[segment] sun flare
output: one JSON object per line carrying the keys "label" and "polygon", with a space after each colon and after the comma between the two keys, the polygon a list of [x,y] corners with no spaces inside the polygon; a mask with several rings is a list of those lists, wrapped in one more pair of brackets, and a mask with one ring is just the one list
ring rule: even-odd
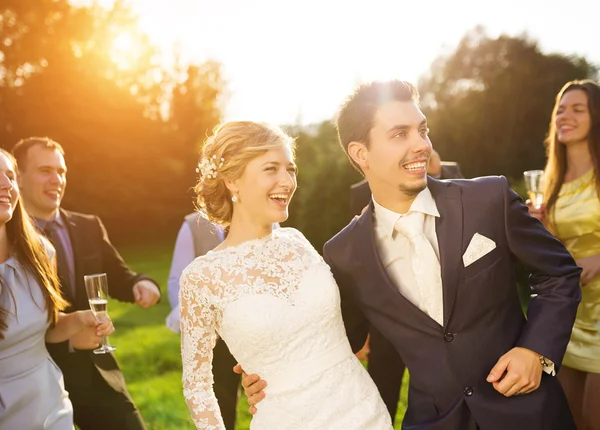
{"label": "sun flare", "polygon": [[124,70],[130,69],[134,67],[135,41],[131,34],[125,33],[120,33],[113,41],[111,46],[110,55],[112,61],[116,64],[119,69]]}
{"label": "sun flare", "polygon": [[[336,0],[308,0],[298,3],[275,0],[229,0],[218,2],[195,0],[120,0],[139,18],[135,29],[123,29],[108,43],[110,60],[125,73],[142,67],[144,41],[137,36],[141,32],[154,49],[151,62],[169,72],[189,63],[200,63],[210,59],[220,62],[230,95],[224,115],[228,119],[249,119],[279,123],[300,122],[308,124],[332,117],[341,101],[357,83],[377,79],[404,79],[417,83],[420,76],[426,73],[439,55],[445,55],[455,48],[465,33],[476,25],[483,25],[493,38],[502,33],[513,34],[530,31],[532,37],[541,39],[545,50],[576,53],[595,59],[600,58],[593,38],[579,38],[571,40],[565,34],[578,34],[577,29],[592,26],[595,14],[577,15],[577,10],[566,10],[561,4],[538,0],[526,0],[528,13],[514,15],[514,7],[503,7],[491,14],[480,8],[478,0],[459,0],[455,2],[435,0],[426,9],[418,2],[375,0],[367,2]],[[69,0],[72,4],[111,7],[116,0]],[[530,17],[544,9],[543,24],[533,25]],[[599,11],[598,0],[582,0],[588,9]],[[565,31],[553,31],[557,26]]]}

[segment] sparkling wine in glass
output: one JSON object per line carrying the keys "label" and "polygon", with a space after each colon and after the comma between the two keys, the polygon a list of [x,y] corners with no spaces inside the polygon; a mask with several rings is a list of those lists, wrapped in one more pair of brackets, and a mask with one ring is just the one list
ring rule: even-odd
{"label": "sparkling wine in glass", "polygon": [[[107,277],[105,273],[102,274],[86,275],[84,277],[85,286],[91,311],[98,322],[102,323],[105,319],[107,315],[108,291]],[[116,348],[108,344],[107,336],[103,336],[102,346],[92,351],[96,354],[104,354],[115,350]]]}
{"label": "sparkling wine in glass", "polygon": [[528,196],[532,203],[535,208],[538,209],[542,206],[543,200],[544,195],[543,192],[537,191],[528,191]]}
{"label": "sparkling wine in glass", "polygon": [[88,300],[91,308],[92,312],[97,320],[102,323],[106,317],[107,311],[107,305],[108,301],[105,299],[99,298],[93,298]]}
{"label": "sparkling wine in glass", "polygon": [[530,199],[535,209],[539,209],[543,205],[543,170],[529,170],[524,172],[524,177],[529,199]]}

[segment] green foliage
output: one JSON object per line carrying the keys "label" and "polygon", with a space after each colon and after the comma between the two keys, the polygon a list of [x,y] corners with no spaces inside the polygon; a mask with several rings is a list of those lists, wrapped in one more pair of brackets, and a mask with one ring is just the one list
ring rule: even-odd
{"label": "green foliage", "polygon": [[546,54],[541,52],[537,43],[525,37],[500,36],[496,40],[487,36],[482,29],[478,28],[464,37],[456,49],[448,55],[438,58],[431,67],[430,72],[420,80],[419,87],[432,132],[432,142],[444,159],[458,161],[467,177],[495,174],[501,174],[511,177],[520,177],[524,170],[543,167],[545,163],[545,154],[543,145],[556,95],[562,86],[569,80],[593,77],[599,70],[583,58],[558,54]]}
{"label": "green foliage", "polygon": [[299,168],[298,181],[298,189],[290,207],[290,218],[286,224],[293,226],[303,232],[316,249],[320,251],[324,243],[345,226],[351,219],[349,212],[349,191],[350,185],[361,180],[361,176],[350,164],[337,139],[337,134],[333,123],[327,121],[320,124],[315,133],[310,134],[303,132],[295,133],[293,129],[288,131],[292,134],[297,135],[297,151],[296,162]]}
{"label": "green foliage", "polygon": [[[192,209],[190,188],[194,185],[199,145],[208,131],[221,120],[221,97],[224,87],[219,64],[212,62],[187,66],[183,70],[163,71],[157,60],[157,52],[135,25],[136,19],[120,0],[112,9],[73,7],[65,0],[37,2],[35,7],[24,7],[25,2],[9,1],[0,6],[0,40],[7,41],[0,48],[0,141],[4,148],[9,149],[22,137],[49,136],[63,145],[69,170],[69,184],[64,203],[66,208],[100,215],[117,242],[150,236],[149,240],[175,235],[183,216]],[[135,45],[128,59],[115,56],[113,42],[118,34],[127,34]]]}
{"label": "green foliage", "polygon": [[[191,212],[198,150],[205,136],[220,120],[225,91],[220,65],[212,61],[197,65],[181,65],[173,71],[161,70],[155,49],[136,26],[136,17],[118,0],[112,9],[75,7],[66,0],[41,0],[33,8],[29,2],[6,0],[0,10],[0,102],[0,144],[9,149],[21,138],[35,135],[50,136],[66,147],[69,185],[64,204],[67,208],[101,215],[115,243],[143,238],[149,242],[174,237],[184,214]],[[448,57],[440,57],[420,83],[424,107],[431,123],[433,143],[445,159],[459,161],[467,177],[497,173],[518,179],[524,170],[544,165],[543,141],[555,94],[567,80],[595,75],[597,69],[583,58],[541,53],[536,43],[524,38],[502,36],[493,40],[478,30],[468,34]],[[288,223],[300,229],[318,249],[349,221],[349,186],[362,178],[353,170],[338,144],[333,125],[327,120],[310,132],[292,128],[291,132],[298,137],[299,190],[293,202]],[[115,58],[113,42],[116,35],[126,33],[136,46],[130,58]]]}

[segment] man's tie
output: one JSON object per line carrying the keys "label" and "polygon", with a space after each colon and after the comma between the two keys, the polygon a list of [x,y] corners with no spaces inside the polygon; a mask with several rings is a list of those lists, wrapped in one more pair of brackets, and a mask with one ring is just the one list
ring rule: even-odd
{"label": "man's tie", "polygon": [[395,229],[401,234],[406,237],[410,244],[411,254],[411,263],[421,299],[418,307],[443,326],[443,298],[441,274],[441,267],[437,256],[431,244],[423,232],[425,216],[423,212],[410,212],[399,218],[395,225]]}
{"label": "man's tie", "polygon": [[56,256],[59,279],[60,279],[62,289],[70,294],[72,298],[76,298],[74,289],[70,281],[71,276],[68,263],[67,262],[67,255],[63,243],[58,234],[58,230],[59,226],[55,220],[47,222],[44,232],[53,245],[56,251]]}

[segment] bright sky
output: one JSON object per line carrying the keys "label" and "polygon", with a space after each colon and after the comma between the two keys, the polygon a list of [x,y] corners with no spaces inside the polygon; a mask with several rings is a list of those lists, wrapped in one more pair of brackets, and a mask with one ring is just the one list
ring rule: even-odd
{"label": "bright sky", "polygon": [[600,65],[599,0],[579,0],[571,5],[563,1],[541,0],[507,0],[490,2],[479,0],[361,0],[218,0],[128,0],[140,16],[140,26],[169,57],[177,45],[183,57],[192,61],[201,61],[211,58],[222,63],[230,94],[225,110],[226,119],[242,119],[268,121],[279,124],[295,123],[299,120],[305,124],[331,118],[344,98],[357,82],[376,79],[400,78],[415,82],[438,55],[454,48],[464,34],[480,23],[492,37],[504,33],[516,35],[526,32],[539,41],[544,50],[583,55]]}

